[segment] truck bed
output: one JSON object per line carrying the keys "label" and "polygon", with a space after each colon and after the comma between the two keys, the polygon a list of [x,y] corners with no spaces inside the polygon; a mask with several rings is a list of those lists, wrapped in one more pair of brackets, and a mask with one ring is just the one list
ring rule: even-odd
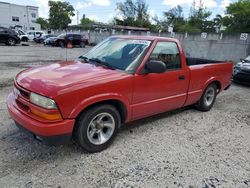
{"label": "truck bed", "polygon": [[187,65],[190,66],[197,65],[208,64],[212,64],[225,63],[224,61],[210,60],[206,59],[196,58],[188,57],[190,58],[186,58]]}

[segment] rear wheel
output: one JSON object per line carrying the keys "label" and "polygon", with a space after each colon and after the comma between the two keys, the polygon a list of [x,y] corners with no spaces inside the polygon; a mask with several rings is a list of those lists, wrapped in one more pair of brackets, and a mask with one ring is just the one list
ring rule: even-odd
{"label": "rear wheel", "polygon": [[120,125],[121,120],[120,119],[120,115],[116,108],[110,105],[101,105],[89,109],[83,113],[81,114],[76,123],[74,133],[74,138],[75,140],[81,148],[85,151],[93,153],[94,152],[98,152],[103,150],[110,146],[114,139],[117,133],[117,131]]}
{"label": "rear wheel", "polygon": [[58,43],[60,47],[64,48],[65,46],[64,42],[63,41],[59,41],[59,43]]}
{"label": "rear wheel", "polygon": [[14,39],[13,38],[9,38],[7,41],[7,45],[14,46],[16,45],[17,41]]}
{"label": "rear wheel", "polygon": [[209,111],[212,107],[214,104],[217,94],[217,88],[216,84],[210,84],[206,89],[203,94],[199,101],[196,105],[196,108],[201,111]]}
{"label": "rear wheel", "polygon": [[81,48],[85,48],[85,43],[84,42],[80,42],[80,46]]}

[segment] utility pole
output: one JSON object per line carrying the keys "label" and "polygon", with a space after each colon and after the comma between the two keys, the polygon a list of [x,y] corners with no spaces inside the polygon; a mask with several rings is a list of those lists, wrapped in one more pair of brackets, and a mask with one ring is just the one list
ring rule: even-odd
{"label": "utility pole", "polygon": [[77,25],[79,25],[79,11],[77,9],[76,13],[77,11]]}

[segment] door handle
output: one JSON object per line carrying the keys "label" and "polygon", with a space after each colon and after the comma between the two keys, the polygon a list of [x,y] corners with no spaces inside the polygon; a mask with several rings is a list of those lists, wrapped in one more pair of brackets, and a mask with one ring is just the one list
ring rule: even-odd
{"label": "door handle", "polygon": [[185,76],[184,75],[180,75],[179,78],[179,80],[184,80],[185,78]]}

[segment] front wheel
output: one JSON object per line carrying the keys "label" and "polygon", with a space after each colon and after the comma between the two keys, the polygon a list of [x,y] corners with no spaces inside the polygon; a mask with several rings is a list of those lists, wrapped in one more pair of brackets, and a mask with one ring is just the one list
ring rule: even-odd
{"label": "front wheel", "polygon": [[63,41],[59,41],[59,43],[58,43],[61,48],[64,48],[65,46],[64,42]]}
{"label": "front wheel", "polygon": [[110,105],[101,105],[89,109],[82,113],[78,119],[75,126],[74,134],[74,138],[77,143],[83,150],[91,153],[95,152],[99,152],[105,149],[110,146],[114,139],[116,135],[121,122],[119,113],[115,107]]}
{"label": "front wheel", "polygon": [[205,112],[210,110],[214,104],[217,94],[217,88],[216,84],[210,84],[206,89],[203,94],[202,96],[196,105],[196,108],[201,111],[204,111]]}
{"label": "front wheel", "polygon": [[14,46],[16,45],[17,41],[15,39],[11,38],[9,38],[7,42],[7,45]]}

